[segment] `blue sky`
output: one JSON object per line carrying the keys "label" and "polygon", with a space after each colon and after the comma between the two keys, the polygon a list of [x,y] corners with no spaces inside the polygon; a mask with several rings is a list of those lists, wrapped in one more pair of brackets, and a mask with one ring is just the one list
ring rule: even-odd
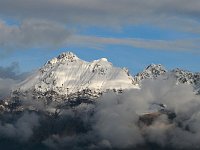
{"label": "blue sky", "polygon": [[56,56],[65,51],[72,51],[84,60],[89,61],[105,57],[116,66],[123,67],[127,67],[134,74],[142,70],[148,65],[152,63],[164,65],[167,69],[180,68],[197,72],[200,71],[200,23],[199,19],[200,9],[200,2],[197,0],[185,1],[187,0],[143,0],[139,1],[135,0],[92,0],[57,0],[59,1],[47,0],[42,1],[38,0],[17,0],[14,2],[11,0],[0,0],[0,66],[7,67],[13,62],[18,62],[21,72],[26,72],[34,70],[42,66],[48,60]]}

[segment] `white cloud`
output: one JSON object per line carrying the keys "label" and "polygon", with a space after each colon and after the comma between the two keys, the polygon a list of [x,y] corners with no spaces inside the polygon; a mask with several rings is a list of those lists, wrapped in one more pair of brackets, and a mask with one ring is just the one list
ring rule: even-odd
{"label": "white cloud", "polygon": [[[157,144],[161,147],[165,146],[176,149],[183,148],[187,149],[198,148],[200,147],[199,141],[200,133],[199,120],[200,97],[193,92],[193,88],[189,85],[176,85],[173,78],[169,78],[168,80],[159,79],[155,80],[148,80],[144,81],[142,86],[140,90],[134,90],[126,91],[118,96],[114,93],[108,93],[103,95],[98,102],[97,108],[95,110],[94,121],[94,129],[95,133],[99,134],[102,139],[106,140],[110,143],[112,147],[117,148],[132,147],[140,145],[148,145],[148,142],[153,142],[151,143]],[[149,107],[152,103],[163,104],[167,104],[167,109],[171,111],[176,113],[176,118],[173,120],[168,119],[167,115],[162,115],[154,120],[152,124],[143,128],[138,128],[138,116],[148,111]]]}

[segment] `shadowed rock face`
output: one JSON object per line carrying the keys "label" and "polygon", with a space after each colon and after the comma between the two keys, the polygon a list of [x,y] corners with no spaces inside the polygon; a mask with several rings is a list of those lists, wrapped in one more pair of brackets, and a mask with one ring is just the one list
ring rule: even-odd
{"label": "shadowed rock face", "polygon": [[176,114],[172,112],[167,112],[169,113],[163,112],[159,111],[161,112],[155,112],[147,114],[146,114],[139,116],[139,124],[148,125],[146,126],[152,125],[155,120],[160,116],[163,115],[167,115],[168,119],[171,121],[176,118]]}
{"label": "shadowed rock face", "polygon": [[153,124],[156,119],[162,115],[165,115],[168,119],[170,122],[174,122],[173,121],[176,117],[176,113],[171,110],[168,110],[166,105],[162,104],[153,104],[151,105],[156,105],[158,106],[156,111],[143,114],[139,116],[139,118],[138,122],[141,127],[144,126],[148,126]]}
{"label": "shadowed rock face", "polygon": [[150,113],[139,116],[139,122],[140,126],[144,126],[142,125],[148,126],[152,124],[160,115],[163,115],[161,113],[157,112],[152,112],[154,113]]}

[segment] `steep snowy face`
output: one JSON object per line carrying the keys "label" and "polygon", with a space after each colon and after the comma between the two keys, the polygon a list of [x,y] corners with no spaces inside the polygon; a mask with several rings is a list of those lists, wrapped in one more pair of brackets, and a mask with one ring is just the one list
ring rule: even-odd
{"label": "steep snowy face", "polygon": [[134,88],[138,88],[134,83],[133,77],[128,74],[127,70],[115,67],[109,62],[104,58],[90,62],[87,62],[80,59],[74,54],[70,52],[66,52],[68,53],[63,53],[57,57],[49,61],[39,70],[33,75],[25,81],[19,85],[18,91],[22,92],[31,91],[29,90],[44,93],[49,91],[53,91],[59,94],[64,95],[68,95],[86,90],[89,90],[94,93],[103,92],[107,90],[120,90]]}

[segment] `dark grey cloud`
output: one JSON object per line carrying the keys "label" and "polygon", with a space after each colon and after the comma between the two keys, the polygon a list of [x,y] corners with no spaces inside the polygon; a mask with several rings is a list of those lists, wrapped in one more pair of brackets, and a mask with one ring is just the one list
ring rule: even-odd
{"label": "dark grey cloud", "polygon": [[[147,0],[139,0],[141,1],[133,0],[124,0],[126,1],[118,0],[71,0],[59,0],[55,1],[51,0],[45,0],[41,1],[37,0],[33,1],[34,0],[25,1],[27,0],[18,0],[14,2],[11,0],[4,1],[2,0],[0,2],[0,13],[2,16],[11,17],[18,19],[37,18],[47,19],[52,20],[56,20],[69,23],[72,22],[88,22],[89,24],[94,23],[103,23],[101,24],[120,22],[131,22],[135,20],[140,21],[150,18],[160,17],[157,19],[161,19],[163,17],[172,17],[176,16],[181,17],[187,17],[198,18],[200,13],[199,8],[200,4],[198,0],[193,0],[189,1],[185,0]],[[108,20],[110,22],[104,22]],[[120,20],[123,19],[123,21]]]}
{"label": "dark grey cloud", "polygon": [[0,100],[6,96],[10,96],[9,95],[11,91],[13,87],[14,89],[14,86],[23,80],[27,77],[29,76],[29,75],[28,71],[27,73],[20,73],[20,71],[19,64],[17,62],[13,62],[12,64],[6,67],[4,67],[0,66]]}
{"label": "dark grey cloud", "polygon": [[0,122],[0,137],[5,137],[17,139],[22,142],[27,140],[32,136],[33,132],[33,128],[39,125],[39,118],[36,114],[32,113],[25,112],[21,117],[17,118],[16,122],[12,123],[4,123]]}
{"label": "dark grey cloud", "polygon": [[13,62],[10,66],[6,67],[4,67],[0,66],[0,78],[4,78],[3,79],[7,78],[14,79],[19,78],[17,77],[17,73],[19,70],[19,66],[17,62]]}
{"label": "dark grey cloud", "polygon": [[[40,19],[51,20],[69,24],[75,24],[77,23],[82,26],[86,25],[98,25],[102,26],[109,25],[114,26],[131,24],[136,23],[150,23],[156,25],[160,24],[165,23],[176,25],[179,19],[184,20],[188,20],[188,18],[195,20],[199,18],[200,11],[199,10],[200,4],[198,0],[193,0],[189,1],[185,0],[147,0],[143,0],[139,1],[135,0],[127,0],[123,1],[121,0],[83,0],[57,0],[59,1],[47,0],[41,1],[37,0],[33,1],[34,0],[25,1],[27,0],[18,0],[14,2],[11,0],[6,1],[0,0],[0,12],[1,16],[6,17],[14,18],[17,20],[21,20],[33,18],[34,19]],[[183,23],[182,26],[186,26]],[[175,21],[175,23],[172,22]]]}
{"label": "dark grey cloud", "polygon": [[18,63],[16,62],[14,62],[9,65],[10,66],[4,67],[0,66],[0,78],[3,79],[10,79],[17,80],[21,80],[25,79],[28,75],[30,73],[20,73],[20,68]]}
{"label": "dark grey cloud", "polygon": [[70,33],[65,27],[65,26],[54,22],[50,22],[39,20],[41,21],[35,20],[26,20],[28,21],[24,21],[18,25],[9,25],[2,21],[0,21],[0,42],[1,48],[6,50],[7,51],[20,48],[22,49],[31,48],[44,47],[55,48],[64,44],[66,44],[66,40]]}
{"label": "dark grey cloud", "polygon": [[2,100],[2,98],[6,98],[4,97],[9,96],[14,85],[15,86],[18,82],[16,80],[10,79],[4,79],[0,78],[0,100]]}

